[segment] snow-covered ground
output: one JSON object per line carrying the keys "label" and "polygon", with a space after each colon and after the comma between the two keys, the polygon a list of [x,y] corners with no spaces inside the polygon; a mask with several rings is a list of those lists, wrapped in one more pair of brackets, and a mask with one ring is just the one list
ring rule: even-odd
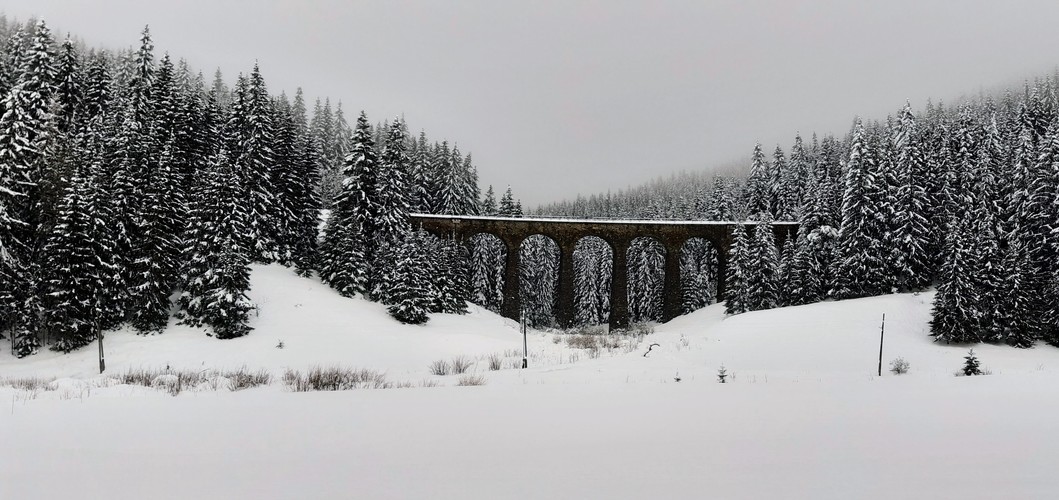
{"label": "snow-covered ground", "polygon": [[[1059,418],[1059,349],[1043,345],[1029,351],[988,345],[974,348],[990,377],[954,377],[968,348],[933,344],[927,333],[931,294],[905,294],[755,312],[726,319],[716,305],[660,326],[640,342],[590,355],[547,333],[530,334],[530,369],[513,370],[523,340],[512,323],[482,309],[463,316],[433,316],[427,326],[404,326],[390,320],[381,306],[338,296],[315,280],[299,278],[278,265],[254,268],[251,296],[261,307],[250,337],[226,341],[213,340],[202,331],[173,324],[163,335],[143,337],[116,331],[106,336],[108,374],[143,368],[218,369],[244,367],[275,373],[274,385],[242,391],[188,391],[174,397],[162,391],[118,385],[97,376],[95,347],[65,355],[47,352],[22,361],[9,358],[6,341],[0,342],[0,379],[27,377],[54,378],[59,390],[30,392],[0,387],[0,498],[1052,498],[1059,489]],[[442,387],[299,393],[287,391],[279,379],[285,369],[303,370],[320,364],[376,369],[395,382],[433,381]],[[431,376],[429,363],[458,356],[470,358],[486,386],[456,387],[457,375]],[[912,364],[909,374],[876,376],[881,314],[886,313],[885,364],[899,355]],[[504,369],[490,372],[486,358],[493,353],[504,358]],[[715,382],[721,364],[729,369],[729,384]]]}

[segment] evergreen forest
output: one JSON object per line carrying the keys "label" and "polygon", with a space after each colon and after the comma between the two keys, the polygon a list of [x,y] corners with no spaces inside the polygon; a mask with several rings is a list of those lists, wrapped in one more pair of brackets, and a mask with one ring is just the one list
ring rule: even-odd
{"label": "evergreen forest", "polygon": [[[68,352],[93,342],[99,332],[128,326],[143,334],[161,333],[173,318],[221,339],[247,336],[256,307],[247,297],[253,263],[276,263],[320,279],[343,295],[381,302],[398,322],[422,324],[434,313],[463,314],[470,302],[497,312],[501,307],[506,246],[496,237],[483,234],[464,242],[438,238],[417,230],[408,218],[413,213],[522,217],[525,211],[511,190],[480,189],[473,157],[454,143],[411,132],[403,117],[372,123],[362,111],[350,125],[339,102],[269,93],[263,70],[255,64],[229,82],[218,70],[208,79],[188,63],[154,48],[148,28],[133,47],[115,52],[92,48],[68,36],[60,41],[43,21],[17,22],[0,17],[0,334],[11,338],[12,354],[22,358],[45,348]],[[735,229],[729,260],[725,306],[729,314],[828,300],[937,289],[930,331],[936,341],[951,343],[991,342],[1029,348],[1040,340],[1059,345],[1059,75],[1030,81],[1021,87],[915,110],[908,103],[884,119],[856,118],[844,136],[795,136],[790,147],[754,145],[748,168],[727,173],[686,173],[613,193],[583,196],[526,210],[530,216],[591,218],[755,221]],[[522,243],[520,281],[525,318],[536,327],[554,327],[559,248],[545,236],[534,236]],[[574,253],[576,321],[583,326],[608,322],[612,256],[609,244],[591,237],[580,240]],[[633,321],[660,320],[665,250],[659,242],[642,237],[629,247],[629,308]],[[691,312],[715,300],[718,249],[692,238],[680,254],[683,311]],[[798,221],[798,235],[778,248],[767,225],[773,221]]]}

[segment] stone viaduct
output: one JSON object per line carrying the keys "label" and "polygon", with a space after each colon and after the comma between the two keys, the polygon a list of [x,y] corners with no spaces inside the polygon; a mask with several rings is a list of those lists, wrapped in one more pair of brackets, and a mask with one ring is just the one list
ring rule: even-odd
{"label": "stone viaduct", "polygon": [[[682,298],[680,286],[680,256],[684,243],[691,238],[702,238],[711,243],[717,253],[718,264],[717,297],[720,301],[724,294],[728,254],[737,222],[636,220],[579,220],[555,218],[515,218],[413,214],[409,217],[413,225],[437,236],[468,242],[475,234],[486,233],[498,237],[506,247],[506,261],[504,272],[502,315],[518,321],[520,314],[519,260],[521,243],[528,237],[539,234],[552,239],[559,247],[558,300],[556,315],[560,326],[567,327],[572,324],[575,312],[573,255],[576,244],[584,237],[595,236],[607,242],[612,250],[613,263],[609,322],[611,330],[627,327],[629,323],[627,270],[627,252],[633,240],[640,237],[654,238],[665,247],[665,268],[663,294],[663,321],[667,321],[681,314]],[[778,246],[797,231],[797,222],[774,222],[773,228]],[[756,222],[745,222],[752,227]]]}

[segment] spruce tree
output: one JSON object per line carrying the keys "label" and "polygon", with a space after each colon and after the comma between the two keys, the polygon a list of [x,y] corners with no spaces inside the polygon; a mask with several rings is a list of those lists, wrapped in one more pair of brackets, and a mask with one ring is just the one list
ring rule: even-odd
{"label": "spruce tree", "polygon": [[750,242],[747,264],[744,266],[746,290],[746,306],[748,310],[771,309],[779,304],[778,259],[771,220],[766,213],[764,219],[755,226],[753,237]]}
{"label": "spruce tree", "polygon": [[498,205],[492,185],[489,185],[486,192],[485,197],[482,201],[480,212],[483,216],[496,216],[498,213]]}
{"label": "spruce tree", "polygon": [[747,272],[751,262],[750,246],[744,224],[739,224],[734,229],[732,235],[732,244],[729,253],[726,286],[724,297],[726,304],[726,313],[731,315],[744,313],[749,310]]}
{"label": "spruce tree", "polygon": [[772,205],[771,184],[772,180],[771,167],[765,157],[760,144],[756,144],[753,152],[751,168],[745,191],[747,195],[747,208],[750,218],[757,219],[767,213],[771,213]]}
{"label": "spruce tree", "polygon": [[56,102],[57,128],[61,133],[70,133],[74,128],[75,123],[81,119],[84,85],[80,80],[81,76],[81,59],[68,35],[61,47],[56,70]]}
{"label": "spruce tree", "polygon": [[948,238],[946,254],[940,275],[933,306],[933,316],[930,323],[931,334],[936,341],[950,343],[978,342],[984,340],[978,335],[981,315],[979,308],[981,300],[974,278],[972,266],[974,261],[974,237],[969,220],[953,220]]}
{"label": "spruce tree", "polygon": [[321,271],[321,277],[342,294],[347,296],[370,291],[373,271],[370,266],[374,262],[377,249],[376,235],[380,209],[377,193],[378,181],[377,175],[378,161],[366,115],[362,112],[358,120],[353,139],[353,149],[345,159],[344,173],[347,178],[332,206],[332,211],[325,230],[324,246],[321,251],[323,259]]}
{"label": "spruce tree", "polygon": [[254,307],[245,294],[249,287],[249,258],[246,249],[239,244],[239,234],[247,229],[246,214],[239,198],[243,192],[239,177],[223,149],[214,156],[196,186],[186,253],[189,257],[184,273],[186,278],[179,302],[181,310],[179,316],[184,323],[194,326],[210,326],[218,339],[233,338],[247,334],[251,329],[248,325],[249,313]]}
{"label": "spruce tree", "polygon": [[838,259],[836,266],[834,295],[838,298],[853,298],[890,292],[886,285],[892,279],[886,274],[889,265],[887,259],[889,253],[884,242],[885,230],[880,220],[882,190],[880,184],[876,152],[865,133],[864,127],[858,118],[855,124],[850,147],[842,209],[842,222],[839,234]]}
{"label": "spruce tree", "polygon": [[234,164],[240,177],[244,190],[243,200],[246,205],[248,232],[246,239],[253,261],[268,262],[285,259],[285,249],[280,249],[277,231],[283,221],[292,218],[285,205],[278,202],[277,177],[275,170],[275,133],[273,119],[274,114],[272,101],[267,93],[265,82],[256,63],[249,78],[241,80],[236,92],[231,122],[228,128],[238,141],[237,146],[232,148]]}
{"label": "spruce tree", "polygon": [[318,241],[320,214],[320,201],[315,189],[319,181],[320,161],[319,148],[311,134],[302,134],[296,148],[295,166],[296,170],[292,192],[293,219],[291,222],[293,242],[293,261],[298,273],[303,276],[309,276],[318,265]]}
{"label": "spruce tree", "polygon": [[896,148],[895,176],[897,183],[895,218],[892,242],[894,253],[894,266],[898,275],[896,278],[899,288],[906,290],[922,289],[930,285],[933,275],[933,257],[930,252],[931,225],[928,217],[931,212],[931,202],[927,188],[927,178],[930,174],[921,146],[915,117],[907,103],[901,114],[894,143]]}
{"label": "spruce tree", "polygon": [[52,349],[67,352],[88,344],[94,339],[102,316],[102,288],[106,274],[114,272],[107,264],[111,252],[101,211],[105,195],[96,176],[99,163],[89,164],[90,159],[82,155],[83,162],[65,188],[58,212],[58,217],[45,246],[44,253],[54,265],[49,267],[49,273],[43,287],[45,321],[53,342]]}
{"label": "spruce tree", "polygon": [[51,111],[53,106],[55,70],[51,36],[46,24],[41,21],[33,38],[29,53],[20,60],[17,81],[4,98],[0,120],[0,241],[0,282],[0,329],[12,329],[12,349],[15,356],[22,357],[36,353],[42,344],[41,333],[43,309],[40,291],[45,270],[41,254],[47,231],[45,216],[48,206],[43,203],[43,194],[49,190],[45,183],[45,153],[54,132],[54,116]]}
{"label": "spruce tree", "polygon": [[380,295],[390,315],[402,323],[411,324],[421,324],[427,322],[431,300],[429,282],[431,278],[428,274],[430,267],[426,252],[426,235],[420,231],[404,233],[399,241],[395,243],[388,259],[389,263],[380,281]]}
{"label": "spruce tree", "polygon": [[140,333],[158,333],[164,329],[168,321],[171,295],[177,285],[178,257],[182,244],[182,222],[179,215],[183,210],[183,200],[179,195],[177,174],[173,167],[173,138],[171,137],[161,154],[158,163],[147,172],[148,178],[142,187],[139,212],[135,220],[138,229],[137,238],[133,241],[128,283],[132,297],[130,321]]}
{"label": "spruce tree", "polygon": [[495,237],[484,234],[479,234],[472,237],[471,276],[472,301],[494,312],[499,312],[503,300],[502,289],[504,258],[506,250],[502,241]]}
{"label": "spruce tree", "polygon": [[628,300],[630,319],[635,322],[652,321],[657,321],[661,319],[663,305],[662,301],[665,255],[665,248],[656,240],[649,238],[638,238],[633,240],[628,250],[629,284]]}
{"label": "spruce tree", "polygon": [[384,149],[379,162],[377,191],[378,215],[376,238],[380,244],[394,243],[403,240],[406,233],[411,229],[408,218],[410,191],[408,179],[408,171],[410,160],[406,152],[406,140],[403,121],[399,117],[394,120],[389,129]]}
{"label": "spruce tree", "polygon": [[515,209],[513,196],[510,185],[508,186],[499,203],[498,214],[503,217],[511,217],[515,215]]}
{"label": "spruce tree", "polygon": [[980,363],[972,348],[965,357],[965,362],[961,372],[965,376],[973,376],[982,375],[983,373],[980,367]]}

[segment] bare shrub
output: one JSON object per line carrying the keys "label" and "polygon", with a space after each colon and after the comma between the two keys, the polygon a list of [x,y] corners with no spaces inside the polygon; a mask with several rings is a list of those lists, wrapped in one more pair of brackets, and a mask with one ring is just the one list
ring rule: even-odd
{"label": "bare shrub", "polygon": [[162,369],[147,369],[143,368],[131,369],[123,373],[118,374],[116,378],[119,384],[134,385],[166,391],[175,396],[186,390],[196,388],[203,384],[208,385],[212,380],[214,389],[218,388],[216,382],[217,373],[204,370],[186,370],[172,369],[168,368]]}
{"label": "bare shrub", "polygon": [[503,357],[498,354],[494,353],[489,355],[487,359],[488,361],[488,366],[489,370],[494,371],[500,370],[502,367]]}
{"label": "bare shrub", "polygon": [[236,391],[261,386],[271,385],[272,375],[264,369],[254,372],[250,372],[245,367],[239,368],[241,369],[222,372],[221,376],[229,380],[228,390]]}
{"label": "bare shrub", "polygon": [[468,358],[464,356],[454,356],[451,362],[452,373],[457,374],[462,374],[466,372],[472,365],[472,361]]}
{"label": "bare shrub", "polygon": [[604,335],[607,331],[605,325],[587,325],[564,330],[564,333],[574,335]]}
{"label": "bare shrub", "polygon": [[642,336],[654,333],[654,327],[652,323],[644,322],[631,323],[626,329],[621,330],[617,330],[611,333],[617,334],[636,336]]}
{"label": "bare shrub", "polygon": [[441,376],[445,376],[450,374],[452,368],[448,361],[444,360],[437,360],[431,364],[429,368],[431,374]]}
{"label": "bare shrub", "polygon": [[54,386],[50,384],[56,379],[46,379],[38,377],[22,377],[24,378],[4,379],[0,379],[0,386],[5,386],[24,391],[47,391],[54,390]]}
{"label": "bare shrub", "polygon": [[484,376],[480,375],[465,374],[458,379],[457,386],[480,386],[485,385],[486,382]]}
{"label": "bare shrub", "polygon": [[890,370],[893,374],[898,375],[904,374],[908,372],[910,367],[910,363],[905,360],[901,357],[899,357],[891,361],[890,366]]}
{"label": "bare shrub", "polygon": [[602,347],[611,350],[621,348],[624,343],[632,341],[629,339],[625,339],[620,336],[616,335],[608,335],[600,337],[600,343]]}
{"label": "bare shrub", "polygon": [[117,378],[121,384],[132,385],[137,385],[147,387],[151,387],[153,379],[163,372],[156,370],[152,371],[142,368],[137,369],[130,369],[125,372],[118,375]]}
{"label": "bare shrub", "polygon": [[297,392],[298,390],[294,388],[300,384],[302,376],[297,370],[286,369],[282,378],[284,384],[289,387],[293,389]]}
{"label": "bare shrub", "polygon": [[420,382],[419,386],[425,388],[430,388],[439,387],[442,385],[440,382],[433,380],[425,379]]}
{"label": "bare shrub", "polygon": [[287,370],[284,375],[284,383],[292,390],[296,392],[353,390],[354,389],[384,389],[393,388],[394,384],[386,380],[384,374],[366,369],[356,369],[337,367],[314,367],[305,374],[292,370]]}
{"label": "bare shrub", "polygon": [[600,345],[599,336],[574,334],[565,336],[565,342],[568,347],[579,349],[598,349]]}

